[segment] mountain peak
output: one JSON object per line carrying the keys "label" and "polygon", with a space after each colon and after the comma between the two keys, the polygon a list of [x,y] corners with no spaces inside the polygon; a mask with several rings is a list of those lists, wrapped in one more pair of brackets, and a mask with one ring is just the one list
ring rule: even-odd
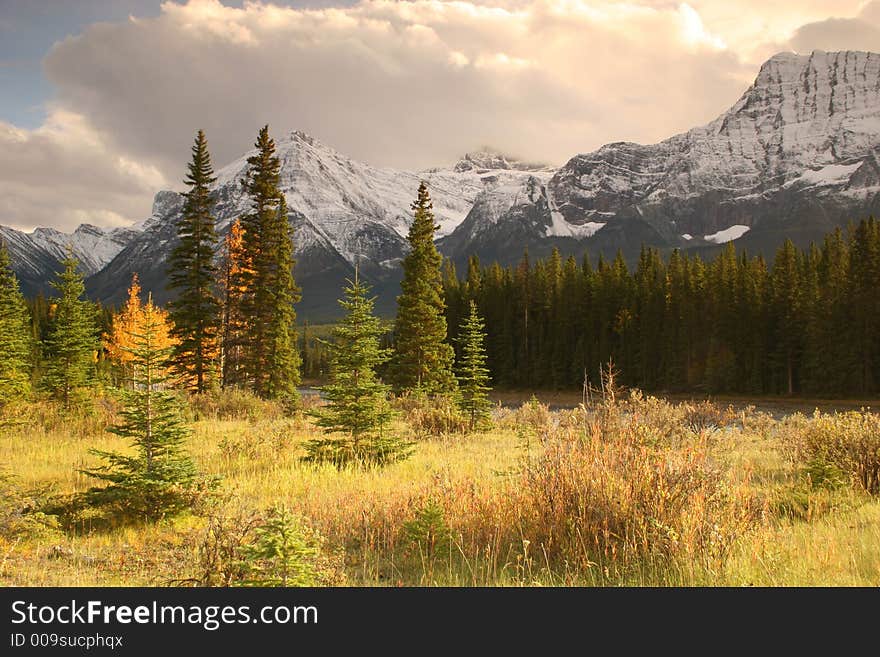
{"label": "mountain peak", "polygon": [[287,139],[291,141],[302,141],[310,144],[314,144],[316,140],[309,134],[304,131],[298,129],[288,132]]}
{"label": "mountain peak", "polygon": [[74,235],[86,235],[90,234],[95,235],[104,235],[111,229],[107,229],[87,223],[82,223],[73,232]]}
{"label": "mountain peak", "polygon": [[491,170],[505,170],[534,171],[548,169],[547,164],[539,163],[525,162],[490,147],[482,147],[481,149],[467,153],[454,165],[453,170],[459,173],[473,171],[479,172]]}
{"label": "mountain peak", "polygon": [[313,136],[301,130],[293,130],[281,137],[277,141],[279,151],[284,151],[291,147],[300,147],[304,145],[323,150],[331,151],[334,150]]}
{"label": "mountain peak", "polygon": [[832,77],[838,70],[842,74],[847,68],[862,69],[873,59],[878,57],[877,53],[856,50],[828,51],[817,49],[806,55],[788,51],[776,53],[762,64],[753,86],[759,88],[783,84],[798,83],[805,84],[816,77],[823,78]]}

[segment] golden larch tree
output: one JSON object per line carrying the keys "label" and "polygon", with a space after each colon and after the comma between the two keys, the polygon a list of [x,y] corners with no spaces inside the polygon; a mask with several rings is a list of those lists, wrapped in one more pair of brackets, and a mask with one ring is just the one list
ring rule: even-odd
{"label": "golden larch tree", "polygon": [[141,300],[141,287],[136,273],[134,273],[128,292],[128,298],[120,311],[114,315],[111,333],[104,336],[104,345],[109,358],[122,369],[124,380],[133,380],[133,351],[148,322],[156,333],[153,339],[156,348],[161,350],[173,347],[177,343],[171,335],[172,325],[166,311],[154,305],[150,296],[145,304]]}

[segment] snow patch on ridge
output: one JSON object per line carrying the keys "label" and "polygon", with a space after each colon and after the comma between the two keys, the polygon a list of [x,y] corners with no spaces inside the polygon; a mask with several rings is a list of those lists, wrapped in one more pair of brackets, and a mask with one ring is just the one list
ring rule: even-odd
{"label": "snow patch on ridge", "polygon": [[750,230],[750,227],[743,225],[734,225],[725,229],[709,235],[704,235],[703,237],[705,241],[717,244],[723,244],[737,239],[741,237]]}
{"label": "snow patch on ridge", "polygon": [[604,222],[588,222],[578,225],[569,223],[565,220],[560,212],[555,210],[551,212],[551,223],[546,229],[545,236],[550,237],[572,237],[579,240],[590,237],[596,233],[607,224]]}
{"label": "snow patch on ridge", "polygon": [[814,186],[823,186],[840,184],[848,181],[850,177],[862,164],[860,161],[854,164],[833,164],[825,166],[819,169],[808,169],[802,173],[799,177],[789,182],[786,186],[798,183],[804,183]]}

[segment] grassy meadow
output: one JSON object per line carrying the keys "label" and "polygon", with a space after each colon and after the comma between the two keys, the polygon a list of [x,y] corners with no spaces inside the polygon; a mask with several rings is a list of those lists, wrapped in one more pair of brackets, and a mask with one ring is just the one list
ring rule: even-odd
{"label": "grassy meadow", "polygon": [[869,411],[789,416],[781,420],[749,408],[734,410],[705,403],[669,402],[635,393],[568,410],[553,410],[536,401],[493,411],[493,429],[471,434],[459,431],[442,405],[402,400],[392,430],[415,443],[411,458],[379,469],[302,464],[303,443],[319,435],[308,414],[236,394],[192,400],[188,406],[193,432],[187,446],[201,472],[218,478],[218,487],[185,515],[152,523],[108,523],[100,518],[59,512],[57,500],[95,484],[76,471],[97,462],[87,449],[125,450],[124,441],[106,431],[119,410],[108,398],[68,415],[47,401],[5,408],[0,436],[5,478],[0,483],[0,584],[32,586],[109,585],[231,585],[238,551],[268,508],[282,504],[294,513],[317,550],[311,557],[320,585],[431,586],[671,585],[675,586],[880,585],[880,501],[876,489],[876,462],[880,457],[880,419]]}

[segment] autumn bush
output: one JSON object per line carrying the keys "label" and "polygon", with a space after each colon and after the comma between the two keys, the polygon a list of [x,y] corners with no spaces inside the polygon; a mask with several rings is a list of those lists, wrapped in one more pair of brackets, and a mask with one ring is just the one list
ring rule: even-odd
{"label": "autumn bush", "polygon": [[500,426],[509,430],[526,431],[537,435],[541,435],[550,430],[553,424],[553,416],[547,404],[541,402],[533,396],[530,400],[526,401],[517,408],[502,413],[499,422]]}
{"label": "autumn bush", "polygon": [[784,441],[789,457],[802,467],[803,472],[815,486],[832,486],[841,481],[848,481],[855,487],[872,495],[880,495],[880,415],[865,409],[846,413],[823,414],[817,410],[809,420],[796,414],[784,423]]}
{"label": "autumn bush", "polygon": [[467,433],[470,429],[470,423],[468,417],[461,410],[454,396],[450,394],[429,396],[416,393],[408,393],[396,398],[393,403],[395,409],[401,412],[405,421],[418,437],[439,437]]}
{"label": "autumn bush", "polygon": [[671,428],[686,411],[673,405],[637,398],[606,403],[598,407],[553,413],[547,422],[537,414],[542,427],[537,448],[523,454],[517,466],[492,478],[440,476],[420,490],[378,500],[354,499],[349,524],[334,522],[328,536],[340,531],[355,551],[364,547],[364,541],[398,568],[414,564],[422,569],[422,583],[436,583],[446,569],[470,572],[474,582],[602,584],[675,582],[680,568],[703,574],[722,572],[732,544],[760,520],[762,502],[711,455],[712,440],[706,433],[695,433],[679,422],[677,431]]}
{"label": "autumn bush", "polygon": [[174,583],[204,586],[333,586],[345,583],[342,552],[328,547],[325,538],[302,518],[281,504],[261,511],[217,509],[209,516],[207,525],[196,545],[198,557],[194,576]]}
{"label": "autumn bush", "polygon": [[251,392],[240,388],[228,388],[189,397],[189,404],[194,420],[243,420],[253,422],[260,420],[277,420],[285,415],[284,405],[279,401],[262,399]]}

